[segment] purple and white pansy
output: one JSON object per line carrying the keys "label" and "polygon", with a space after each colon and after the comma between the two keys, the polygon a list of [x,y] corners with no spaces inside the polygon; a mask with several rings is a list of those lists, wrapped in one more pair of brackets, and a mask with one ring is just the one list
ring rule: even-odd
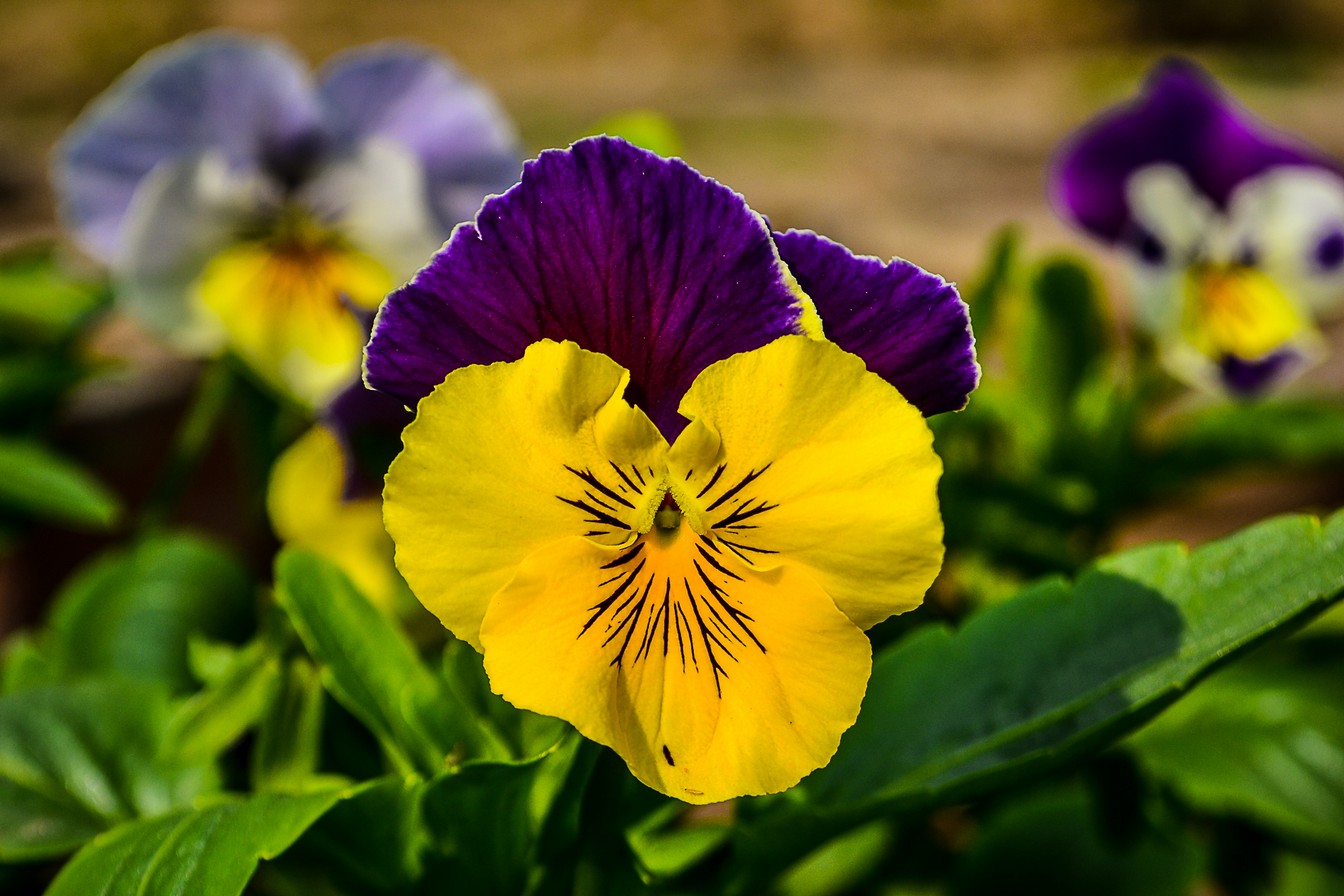
{"label": "purple and white pansy", "polygon": [[1131,263],[1139,323],[1157,336],[1171,370],[1186,380],[1244,395],[1259,393],[1303,369],[1321,349],[1314,318],[1337,307],[1344,292],[1344,180],[1338,163],[1298,140],[1264,125],[1229,97],[1209,75],[1189,62],[1169,59],[1154,70],[1138,98],[1103,113],[1066,140],[1058,152],[1050,177],[1054,202],[1060,213],[1095,237],[1120,249]]}
{"label": "purple and white pansy", "polygon": [[412,273],[460,221],[470,218],[484,196],[515,182],[521,160],[514,131],[492,97],[438,54],[406,44],[375,45],[338,55],[313,77],[293,51],[277,41],[220,31],[185,39],[148,54],[84,112],[57,147],[52,173],[62,219],[84,248],[111,268],[119,303],[180,349],[203,355],[230,348],[272,385],[317,408],[355,377],[368,319],[385,293]]}

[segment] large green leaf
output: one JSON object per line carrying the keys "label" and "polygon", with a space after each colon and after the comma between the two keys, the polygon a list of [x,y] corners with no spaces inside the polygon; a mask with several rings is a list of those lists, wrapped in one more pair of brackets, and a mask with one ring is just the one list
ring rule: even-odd
{"label": "large green leaf", "polygon": [[169,710],[167,695],[161,688],[139,683],[98,681],[79,684],[36,688],[0,697],[0,861],[20,861],[66,854],[103,830],[139,816],[157,814],[188,802],[211,782],[211,771],[206,765],[170,766],[157,759]]}
{"label": "large green leaf", "polygon": [[57,456],[38,444],[20,440],[0,439],[0,511],[92,529],[110,529],[117,521],[122,510],[115,496],[79,467]]}
{"label": "large green leaf", "polygon": [[468,710],[419,659],[406,638],[387,617],[360,594],[337,567],[313,553],[290,547],[282,551],[276,563],[277,594],[308,650],[318,662],[328,691],[377,736],[391,758],[406,770],[414,769],[429,777],[441,770],[451,755],[496,756],[506,752],[495,739],[487,735]]}
{"label": "large green leaf", "polygon": [[334,789],[302,795],[260,794],[245,800],[231,800],[197,810],[184,810],[118,827],[90,843],[63,869],[47,892],[47,896],[142,896],[236,896],[242,892],[261,860],[272,859],[287,849],[307,828],[340,801],[359,792],[363,787]]}
{"label": "large green leaf", "polygon": [[127,549],[105,554],[77,574],[62,591],[51,614],[51,644],[55,657],[68,675],[114,673],[129,677],[163,681],[182,691],[193,684],[188,662],[188,644],[193,635],[223,638],[242,636],[250,622],[254,586],[240,564],[223,549],[203,539],[183,533],[146,538]]}
{"label": "large green leaf", "polygon": [[1310,517],[1287,517],[1269,521],[1190,553],[1175,545],[1149,546],[1103,559],[1074,583],[1048,581],[1003,604],[983,610],[956,633],[942,627],[926,628],[877,658],[860,719],[845,736],[833,761],[803,783],[816,804],[840,809],[926,806],[966,797],[1109,742],[1142,724],[1212,668],[1283,626],[1325,608],[1344,591],[1344,516],[1341,512],[1324,525]]}
{"label": "large green leaf", "polygon": [[1257,655],[1217,674],[1128,742],[1144,768],[1194,807],[1207,813],[1239,815],[1269,829],[1291,842],[1344,859],[1344,651],[1338,638],[1327,638]]}

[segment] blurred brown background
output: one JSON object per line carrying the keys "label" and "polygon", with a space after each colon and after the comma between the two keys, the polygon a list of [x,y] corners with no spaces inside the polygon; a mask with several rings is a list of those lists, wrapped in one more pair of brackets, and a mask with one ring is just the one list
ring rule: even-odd
{"label": "blurred brown background", "polygon": [[956,279],[968,276],[988,235],[1007,220],[1021,220],[1036,247],[1075,242],[1050,213],[1043,194],[1043,168],[1058,139],[1100,106],[1130,93],[1149,64],[1168,51],[1193,54],[1226,80],[1251,108],[1341,156],[1344,152],[1344,7],[1335,0],[872,0],[683,0],[677,3],[565,0],[474,3],[418,0],[381,4],[341,0],[2,0],[0,38],[0,242],[50,232],[52,216],[44,175],[46,154],[65,125],[145,50],[192,31],[221,26],[278,34],[316,64],[340,49],[377,39],[409,37],[444,50],[494,90],[520,127],[528,152],[568,143],[609,114],[642,106],[665,112],[682,132],[687,161],[741,191],[777,225],[812,227],[869,254],[904,256]]}

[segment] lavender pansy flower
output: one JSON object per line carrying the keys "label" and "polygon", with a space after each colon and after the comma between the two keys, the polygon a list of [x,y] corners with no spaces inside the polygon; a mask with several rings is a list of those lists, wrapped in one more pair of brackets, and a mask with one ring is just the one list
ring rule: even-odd
{"label": "lavender pansy flower", "polygon": [[1156,67],[1139,98],[1103,113],[1068,139],[1059,151],[1050,177],[1054,202],[1062,215],[1127,255],[1134,282],[1138,321],[1157,336],[1169,367],[1185,380],[1245,395],[1261,392],[1302,369],[1321,349],[1313,317],[1334,308],[1344,294],[1344,181],[1337,163],[1298,140],[1265,126],[1232,100],[1206,73],[1187,61],[1169,60]]}
{"label": "lavender pansy flower", "polygon": [[318,408],[355,377],[369,317],[386,292],[409,275],[486,196],[516,180],[519,158],[513,130],[490,96],[433,52],[401,44],[378,45],[338,55],[312,78],[296,55],[276,41],[229,33],[213,33],[182,40],[147,55],[81,116],[57,147],[53,173],[62,218],[87,251],[110,266],[120,302],[146,324],[185,351],[204,354],[230,348],[272,385]]}

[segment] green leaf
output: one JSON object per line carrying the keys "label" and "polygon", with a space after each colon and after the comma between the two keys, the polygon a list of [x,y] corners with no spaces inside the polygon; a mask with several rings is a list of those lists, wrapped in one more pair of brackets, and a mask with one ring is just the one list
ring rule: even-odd
{"label": "green leaf", "polygon": [[108,529],[115,525],[121,514],[121,508],[115,496],[79,467],[34,443],[10,439],[0,439],[0,510],[83,528]]}
{"label": "green leaf", "polygon": [[955,633],[943,627],[925,628],[876,658],[863,710],[830,764],[804,781],[805,790],[819,805],[869,811],[933,805],[961,799],[1099,747],[1136,728],[1174,700],[1210,669],[1288,624],[1324,609],[1344,591],[1344,512],[1323,524],[1310,517],[1287,517],[1269,521],[1190,553],[1175,545],[1150,546],[1105,558],[1072,584],[1051,579],[1006,602],[980,611]]}
{"label": "green leaf", "polygon": [[245,732],[256,725],[273,702],[281,684],[281,663],[265,640],[258,640],[239,652],[230,668],[221,679],[186,700],[174,713],[169,723],[166,743],[171,756],[180,762],[210,761],[227,749]]}
{"label": "green leaf", "polygon": [[1025,389],[1035,401],[1057,412],[1067,409],[1080,385],[1105,360],[1109,339],[1091,271],[1078,261],[1060,258],[1046,261],[1035,270],[1030,287],[1031,304],[1021,333],[1016,362]]}
{"label": "green leaf", "polygon": [[188,657],[191,637],[235,638],[244,634],[251,614],[254,587],[246,572],[229,553],[202,538],[181,534],[148,537],[128,549],[107,553],[76,574],[59,595],[50,620],[53,650],[69,675],[113,673],[127,677],[162,681],[179,691],[193,686]]}
{"label": "green leaf", "polygon": [[100,681],[32,689],[0,697],[0,861],[25,861],[64,855],[106,828],[139,816],[160,813],[192,800],[213,781],[208,766],[168,766],[157,759],[169,710],[165,691],[143,683]]}
{"label": "green leaf", "polygon": [[101,285],[73,278],[59,267],[51,250],[46,247],[34,247],[9,254],[0,259],[0,333],[19,335],[34,341],[49,342],[63,338],[108,299],[107,290]]}
{"label": "green leaf", "polygon": [[539,770],[548,762],[549,755],[515,763],[470,762],[430,783],[425,789],[422,805],[426,827],[432,834],[440,859],[432,864],[430,871],[441,879],[451,879],[463,893],[522,893],[529,873],[538,828],[530,807]]}
{"label": "green leaf", "polygon": [[1020,227],[1010,224],[997,231],[991,240],[989,251],[971,286],[962,291],[962,295],[970,310],[976,338],[982,350],[991,345],[996,335],[997,325],[1004,296],[1012,287],[1019,268],[1022,236]]}
{"label": "green leaf", "polygon": [[1001,896],[1037,896],[1041,894],[1086,894],[1090,896],[1186,896],[1192,892],[1203,863],[1199,850],[1187,834],[1145,831],[1126,839],[1107,837],[1097,824],[1098,809],[1083,789],[1064,786],[1010,802],[987,820],[961,864],[951,891],[952,896],[979,896],[988,892]]}
{"label": "green leaf", "polygon": [[427,784],[419,778],[388,778],[373,781],[366,789],[336,805],[304,833],[278,864],[286,876],[303,882],[298,892],[325,892],[314,884],[325,883],[334,891],[363,894],[378,893],[404,893],[422,877],[422,854],[428,843],[428,834],[421,822],[420,803]]}
{"label": "green leaf", "polygon": [[1260,654],[1218,673],[1128,742],[1147,773],[1171,787],[1185,802],[1206,813],[1236,815],[1259,824],[1291,842],[1344,860],[1344,656],[1339,639],[1330,638]]}
{"label": "green leaf", "polygon": [[442,769],[450,756],[466,751],[475,756],[506,755],[506,750],[483,731],[469,711],[417,657],[409,642],[389,618],[372,605],[337,567],[313,553],[291,547],[282,550],[276,564],[277,595],[312,657],[318,661],[327,690],[377,736],[391,758],[404,770],[417,770],[429,778]]}
{"label": "green leaf", "polygon": [[346,788],[301,795],[260,794],[245,800],[232,800],[193,811],[185,810],[119,827],[91,842],[63,869],[46,893],[50,896],[162,896],[185,894],[196,896],[238,896],[263,860],[271,859],[283,852],[310,826],[337,803],[358,793],[362,788]]}
{"label": "green leaf", "polygon": [[290,790],[315,776],[321,756],[322,723],[324,718],[324,692],[318,670],[303,657],[289,660],[282,677],[280,695],[270,705],[260,724],[252,757],[252,779],[256,790]]}
{"label": "green leaf", "polygon": [[1192,475],[1207,475],[1213,470],[1250,465],[1307,467],[1338,462],[1344,458],[1344,402],[1298,400],[1223,404],[1173,419],[1158,435],[1160,445],[1153,460],[1154,472],[1174,484],[1186,484]]}

